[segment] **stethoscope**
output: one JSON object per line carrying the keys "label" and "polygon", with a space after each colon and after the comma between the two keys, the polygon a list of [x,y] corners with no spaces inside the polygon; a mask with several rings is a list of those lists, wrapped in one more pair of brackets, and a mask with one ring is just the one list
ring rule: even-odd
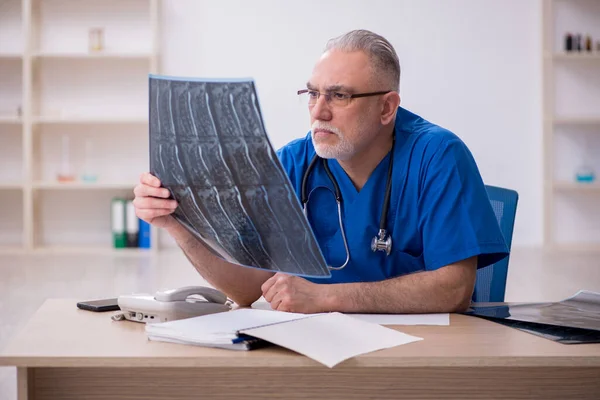
{"label": "stethoscope", "polygon": [[[301,194],[301,202],[306,218],[308,214],[307,205],[309,198],[306,193],[307,181],[318,160],[321,160],[325,171],[333,185],[335,191],[334,195],[336,199],[338,214],[339,225],[347,257],[344,263],[338,267],[329,267],[329,269],[336,270],[341,270],[350,262],[350,255],[341,214],[341,208],[342,196],[337,181],[333,175],[328,165],[328,160],[315,155],[311,161],[302,179]],[[388,257],[392,249],[392,238],[387,233],[385,227],[391,193],[391,186],[393,165],[394,143],[396,138],[393,138],[390,160],[388,168],[386,189],[382,212],[381,214],[378,235],[373,238],[371,242],[371,249],[373,252],[378,251],[384,251]]]}

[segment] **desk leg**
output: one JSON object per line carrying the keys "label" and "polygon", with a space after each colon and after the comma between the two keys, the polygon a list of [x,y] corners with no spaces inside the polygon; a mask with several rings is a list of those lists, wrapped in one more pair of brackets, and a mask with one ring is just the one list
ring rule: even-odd
{"label": "desk leg", "polygon": [[22,367],[17,367],[17,400],[34,400],[33,380],[34,382],[34,371],[32,368]]}

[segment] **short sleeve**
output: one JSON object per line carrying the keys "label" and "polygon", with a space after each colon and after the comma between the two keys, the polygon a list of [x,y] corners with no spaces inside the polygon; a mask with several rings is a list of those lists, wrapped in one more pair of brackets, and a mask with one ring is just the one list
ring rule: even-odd
{"label": "short sleeve", "polygon": [[295,191],[299,194],[303,174],[306,168],[307,158],[310,154],[307,144],[310,139],[309,135],[308,138],[296,139],[276,150],[276,154]]}
{"label": "short sleeve", "polygon": [[442,141],[432,154],[422,172],[420,179],[419,206],[419,226],[422,236],[424,260],[426,269],[433,270],[478,255],[478,269],[499,261],[508,255],[508,249],[488,197],[485,187],[474,158],[464,143],[454,135],[452,138]]}
{"label": "short sleeve", "polygon": [[294,160],[289,151],[289,146],[285,146],[280,148],[276,152],[277,156],[284,170],[291,180],[294,175],[294,164],[295,166]]}

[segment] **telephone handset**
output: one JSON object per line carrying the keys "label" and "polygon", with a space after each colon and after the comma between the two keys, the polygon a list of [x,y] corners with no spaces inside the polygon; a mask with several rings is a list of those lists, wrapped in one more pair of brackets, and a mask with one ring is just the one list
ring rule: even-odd
{"label": "telephone handset", "polygon": [[147,294],[139,294],[123,295],[118,298],[118,304],[125,319],[138,322],[164,322],[220,312],[229,311],[231,307],[226,295],[216,289],[200,286],[189,286],[180,288],[157,291],[154,296]]}
{"label": "telephone handset", "polygon": [[213,288],[196,286],[189,286],[175,289],[171,289],[157,292],[154,297],[157,301],[169,302],[170,301],[185,301],[190,295],[200,295],[205,298],[209,302],[223,304],[227,303],[227,296],[221,292]]}

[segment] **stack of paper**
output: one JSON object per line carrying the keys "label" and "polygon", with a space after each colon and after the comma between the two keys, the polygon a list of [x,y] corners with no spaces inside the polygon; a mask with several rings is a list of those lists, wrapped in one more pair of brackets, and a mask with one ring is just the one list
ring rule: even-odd
{"label": "stack of paper", "polygon": [[345,360],[358,355],[382,349],[418,341],[423,339],[339,313],[313,314],[295,314],[253,309],[241,309],[233,311],[207,315],[183,320],[147,325],[146,330],[149,339],[176,343],[233,349],[248,349],[245,338],[249,337],[262,339],[305,355],[327,366],[332,367]]}
{"label": "stack of paper", "polygon": [[232,349],[245,350],[251,349],[258,341],[239,333],[242,329],[278,323],[308,317],[304,314],[271,312],[264,310],[255,310],[242,309],[229,312],[211,314],[198,317],[162,323],[146,324],[146,333],[150,340]]}

